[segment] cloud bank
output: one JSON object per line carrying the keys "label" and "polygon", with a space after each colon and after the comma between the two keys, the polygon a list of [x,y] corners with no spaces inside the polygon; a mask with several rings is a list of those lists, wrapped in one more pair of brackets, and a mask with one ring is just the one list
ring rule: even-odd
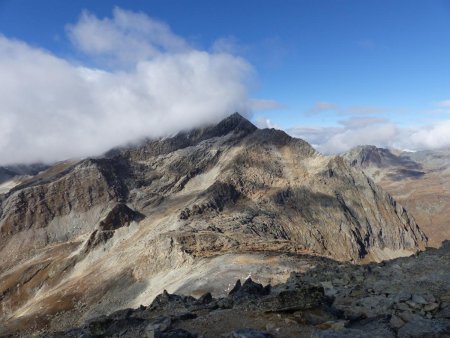
{"label": "cloud bank", "polygon": [[[344,152],[359,145],[374,145],[380,147],[407,150],[420,150],[450,148],[450,121],[448,117],[450,113],[450,100],[446,99],[435,103],[431,103],[428,111],[422,112],[423,116],[436,117],[438,114],[441,120],[432,124],[414,127],[405,127],[389,120],[389,110],[381,107],[365,106],[354,106],[344,107],[335,103],[326,101],[318,101],[302,114],[306,116],[323,116],[340,117],[336,126],[302,126],[287,128],[286,132],[295,137],[301,138],[312,144],[316,149],[325,154],[336,154]],[[406,120],[409,115],[403,116]]]}
{"label": "cloud bank", "polygon": [[187,41],[173,33],[167,25],[146,15],[115,8],[112,17],[100,19],[88,12],[83,12],[77,23],[67,26],[68,35],[74,46],[90,60],[107,65],[104,69],[74,63],[56,56],[49,52],[0,35],[0,117],[0,165],[41,161],[50,162],[70,158],[97,155],[115,146],[147,137],[159,137],[206,123],[213,123],[235,111],[249,112],[256,103],[249,99],[248,84],[254,74],[251,65],[242,58],[222,52],[208,52],[193,48]]}
{"label": "cloud bank", "polygon": [[433,125],[417,128],[403,128],[385,119],[374,117],[360,118],[362,117],[354,117],[339,122],[340,125],[336,127],[300,127],[290,128],[286,130],[290,135],[304,139],[312,144],[319,151],[326,154],[334,154],[344,152],[358,145],[375,145],[379,147],[400,149],[405,150],[417,150],[445,148],[450,147],[450,120],[442,121]]}

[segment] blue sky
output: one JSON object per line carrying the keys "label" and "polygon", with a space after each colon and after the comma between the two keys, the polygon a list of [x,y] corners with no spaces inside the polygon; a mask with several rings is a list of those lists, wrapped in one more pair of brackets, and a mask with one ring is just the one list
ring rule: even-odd
{"label": "blue sky", "polygon": [[[253,69],[249,89],[251,98],[264,100],[254,107],[253,120],[261,126],[274,126],[285,129],[293,135],[306,138],[325,152],[337,152],[361,142],[371,142],[381,146],[396,146],[406,148],[434,148],[450,145],[450,140],[444,136],[448,129],[441,127],[450,120],[450,66],[450,1],[287,1],[173,1],[48,1],[0,0],[0,33],[9,39],[17,39],[37,48],[44,48],[57,57],[78,64],[111,70],[112,64],[102,64],[102,60],[80,50],[68,36],[67,24],[77,24],[83,9],[98,19],[111,18],[113,8],[117,7],[132,12],[141,12],[168,25],[173,34],[183,39],[193,48],[210,53],[221,51],[244,59]],[[398,135],[412,134],[431,139],[426,142],[409,144],[398,139]],[[386,136],[359,137],[371,128],[375,131],[393,128]],[[443,134],[436,140],[429,135],[436,130]]]}

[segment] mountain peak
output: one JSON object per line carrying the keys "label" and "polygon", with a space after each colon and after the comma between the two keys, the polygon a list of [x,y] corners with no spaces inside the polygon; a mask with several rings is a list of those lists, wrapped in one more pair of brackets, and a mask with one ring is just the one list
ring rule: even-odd
{"label": "mountain peak", "polygon": [[181,132],[173,139],[176,139],[184,145],[182,146],[189,146],[194,145],[204,140],[224,136],[233,132],[234,133],[244,137],[259,129],[239,113],[235,112],[222,120],[215,125],[206,126],[202,128],[198,128],[187,131]]}
{"label": "mountain peak", "polygon": [[242,120],[248,121],[247,119],[238,112],[235,112],[223,119],[224,120],[235,120],[244,121]]}
{"label": "mountain peak", "polygon": [[174,136],[162,139],[148,139],[143,143],[136,146],[118,147],[107,152],[104,156],[110,158],[118,155],[123,152],[132,152],[141,151],[138,149],[145,149],[145,154],[154,156],[159,155],[195,145],[205,140],[217,137],[221,137],[233,132],[241,137],[244,137],[259,129],[239,113],[235,112],[214,125],[212,124],[206,125],[189,130],[180,131]]}
{"label": "mountain peak", "polygon": [[247,119],[237,112],[235,112],[227,117],[221,121],[215,126],[210,128],[219,134],[217,136],[225,135],[232,131],[238,131],[253,132],[258,128],[254,125]]}
{"label": "mountain peak", "polygon": [[390,163],[396,160],[396,156],[387,149],[377,147],[373,145],[361,145],[353,148],[342,156],[347,159],[351,159],[351,165],[356,166],[365,167],[373,165],[377,167],[381,167],[385,166]]}
{"label": "mountain peak", "polygon": [[389,149],[377,147],[373,145],[361,145],[363,146],[358,146],[343,154],[343,157],[350,162],[351,166],[364,168],[373,167],[379,168],[396,167],[403,167],[409,169],[420,170],[421,166],[407,157],[396,154]]}

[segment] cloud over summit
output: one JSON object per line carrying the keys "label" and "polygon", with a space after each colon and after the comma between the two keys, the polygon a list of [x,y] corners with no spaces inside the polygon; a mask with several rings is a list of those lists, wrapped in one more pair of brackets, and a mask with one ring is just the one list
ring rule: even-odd
{"label": "cloud over summit", "polygon": [[249,98],[248,83],[253,75],[252,67],[245,59],[226,53],[212,53],[193,48],[187,41],[173,33],[167,25],[142,13],[136,13],[115,8],[112,18],[99,18],[88,12],[83,12],[77,23],[67,26],[68,35],[77,50],[98,63],[108,65],[102,69],[71,62],[46,51],[0,35],[0,71],[2,78],[0,85],[0,165],[41,161],[49,162],[74,157],[97,155],[115,146],[147,137],[159,137],[202,124],[215,122],[234,111],[249,112],[253,103]]}
{"label": "cloud over summit", "polygon": [[174,34],[168,25],[145,14],[128,11],[116,7],[113,9],[112,18],[105,18],[101,19],[87,11],[83,11],[77,24],[67,24],[66,29],[71,42],[81,51],[88,55],[117,62],[115,64],[132,64],[146,59],[153,58],[170,53],[179,53],[188,52],[192,49],[184,39]]}

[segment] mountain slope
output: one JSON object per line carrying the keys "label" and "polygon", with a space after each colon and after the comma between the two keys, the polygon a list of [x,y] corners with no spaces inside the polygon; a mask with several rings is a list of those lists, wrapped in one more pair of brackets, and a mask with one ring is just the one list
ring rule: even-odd
{"label": "mountain slope", "polygon": [[[319,154],[306,142],[292,138],[283,132],[271,129],[259,130],[237,113],[216,125],[178,134],[174,137],[155,141],[149,140],[137,146],[112,150],[105,157],[61,164],[51,168],[0,196],[0,292],[2,299],[1,320],[11,326],[46,327],[57,329],[74,326],[93,316],[144,303],[164,289],[195,293],[203,292],[205,287],[219,294],[227,287],[224,283],[249,272],[258,274],[261,281],[272,281],[285,278],[290,271],[309,268],[301,258],[291,259],[287,254],[304,254],[323,255],[346,261],[380,260],[409,254],[426,246],[426,237],[401,205],[358,170],[353,169],[340,157],[327,158]],[[208,284],[208,277],[220,281],[213,285]],[[271,253],[270,260],[258,253]]]}
{"label": "mountain slope", "polygon": [[439,246],[442,241],[450,238],[450,228],[449,224],[450,212],[448,206],[450,202],[450,150],[435,150],[412,152],[402,152],[379,148],[372,146],[361,146],[355,148],[343,155],[349,164],[355,167],[360,168],[370,177],[398,200],[414,217],[428,236],[430,240],[430,245]]}

